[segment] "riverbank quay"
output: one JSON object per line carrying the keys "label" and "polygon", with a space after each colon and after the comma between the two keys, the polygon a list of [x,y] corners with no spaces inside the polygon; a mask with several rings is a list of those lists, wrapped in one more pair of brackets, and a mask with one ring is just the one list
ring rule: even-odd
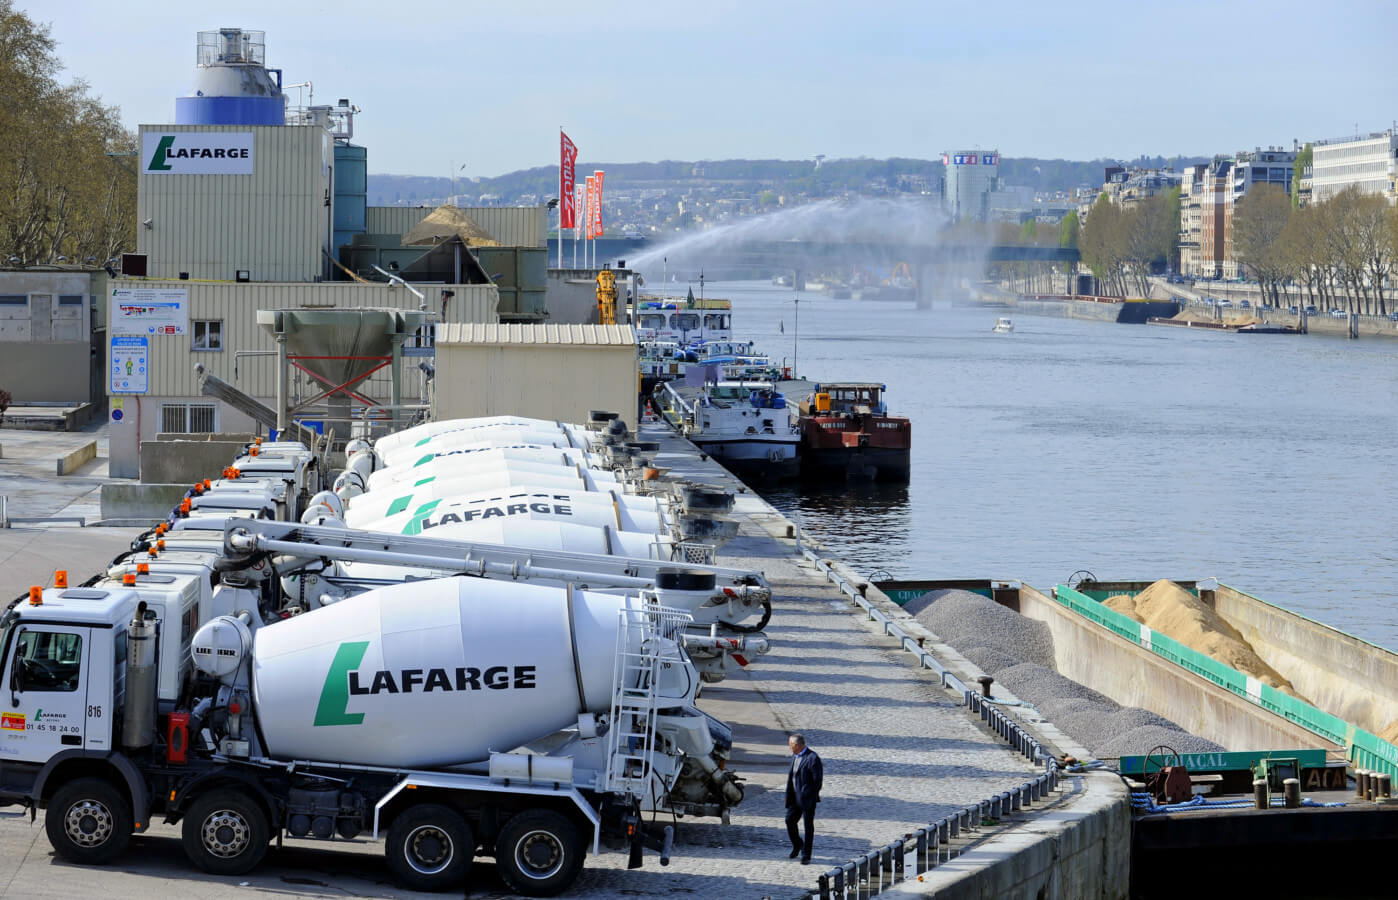
{"label": "riverbank quay", "polygon": [[[673,475],[719,484],[739,492],[732,515],[740,521],[739,535],[722,549],[720,564],[763,568],[773,586],[772,651],[739,675],[703,693],[706,703],[733,685],[751,686],[775,700],[793,688],[810,699],[796,707],[773,707],[779,719],[799,714],[786,728],[803,731],[826,761],[827,797],[837,775],[868,768],[888,774],[867,780],[868,795],[842,796],[838,802],[868,809],[838,825],[838,851],[823,854],[818,843],[813,896],[873,895],[903,882],[940,896],[1037,896],[1041,889],[1056,884],[1060,896],[1125,896],[1129,863],[1129,804],[1121,781],[1105,772],[1063,773],[1047,757],[1064,752],[1085,759],[1091,755],[997,685],[991,702],[980,698],[979,669],[916,622],[863,577],[802,536],[794,524],[663,425],[647,425],[638,437],[661,445],[655,463]],[[735,725],[735,767],[746,771],[754,761],[742,757],[742,728]],[[1000,753],[1012,752],[1018,765],[1007,771]],[[821,817],[837,812],[824,801],[816,822],[819,837]],[[739,718],[709,709],[732,723]]]}

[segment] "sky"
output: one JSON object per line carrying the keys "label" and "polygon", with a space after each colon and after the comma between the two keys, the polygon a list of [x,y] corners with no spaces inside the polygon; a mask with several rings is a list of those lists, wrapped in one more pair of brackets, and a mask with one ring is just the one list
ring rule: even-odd
{"label": "sky", "polygon": [[355,143],[367,146],[370,173],[481,177],[557,163],[559,126],[579,145],[579,165],[662,160],[935,157],[950,149],[998,149],[1004,156],[1078,159],[1205,155],[1382,130],[1398,115],[1388,63],[1394,10],[1391,0],[1142,3],[1021,0],[946,2],[707,0],[596,0],[577,2],[412,0],[406,3],[242,0],[236,12],[198,3],[12,0],[29,17],[50,25],[67,78],[81,78],[131,126],[174,122],[174,99],[192,87],[197,32],[229,25],[266,32],[267,65],[284,70],[284,83],[312,81],[317,104],[348,98],[362,110],[355,123]]}

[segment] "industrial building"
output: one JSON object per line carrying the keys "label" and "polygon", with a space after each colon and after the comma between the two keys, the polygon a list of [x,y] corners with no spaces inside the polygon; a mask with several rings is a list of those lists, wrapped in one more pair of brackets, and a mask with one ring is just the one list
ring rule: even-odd
{"label": "industrial building", "polygon": [[[352,143],[355,107],[345,98],[333,106],[286,107],[279,69],[266,67],[263,33],[226,27],[198,34],[194,89],[176,101],[175,123],[140,125],[137,253],[123,255],[118,276],[103,281],[102,377],[110,408],[110,473],[118,478],[139,476],[140,444],[168,432],[254,432],[268,423],[260,408],[302,410],[295,418],[318,430],[349,430],[339,417],[361,420],[409,414],[429,403],[437,327],[545,321],[548,284],[545,206],[490,210],[371,208],[366,205],[368,149]],[[415,322],[413,334],[380,334],[382,323],[301,345],[306,330],[286,327],[275,311],[362,310],[398,310],[394,328]],[[230,402],[239,393],[256,404]],[[331,359],[360,363],[336,368]]]}

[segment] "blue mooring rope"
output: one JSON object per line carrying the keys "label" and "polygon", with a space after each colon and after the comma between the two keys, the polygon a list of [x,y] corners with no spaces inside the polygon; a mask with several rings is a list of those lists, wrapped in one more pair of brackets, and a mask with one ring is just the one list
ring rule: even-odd
{"label": "blue mooring rope", "polygon": [[[1132,795],[1131,805],[1138,810],[1148,814],[1191,811],[1210,809],[1233,809],[1254,807],[1254,801],[1250,799],[1228,800],[1207,800],[1203,795],[1196,795],[1191,800],[1174,804],[1157,805],[1152,798],[1146,795]],[[1321,802],[1302,797],[1301,807],[1343,807],[1347,804],[1343,802]],[[1285,808],[1284,798],[1272,797],[1269,805],[1274,808]]]}

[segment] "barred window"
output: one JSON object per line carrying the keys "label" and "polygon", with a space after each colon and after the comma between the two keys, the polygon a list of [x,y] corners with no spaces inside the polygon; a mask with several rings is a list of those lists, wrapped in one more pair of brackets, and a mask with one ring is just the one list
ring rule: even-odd
{"label": "barred window", "polygon": [[197,403],[164,403],[161,408],[161,431],[168,433],[211,433],[217,431],[216,405]]}

